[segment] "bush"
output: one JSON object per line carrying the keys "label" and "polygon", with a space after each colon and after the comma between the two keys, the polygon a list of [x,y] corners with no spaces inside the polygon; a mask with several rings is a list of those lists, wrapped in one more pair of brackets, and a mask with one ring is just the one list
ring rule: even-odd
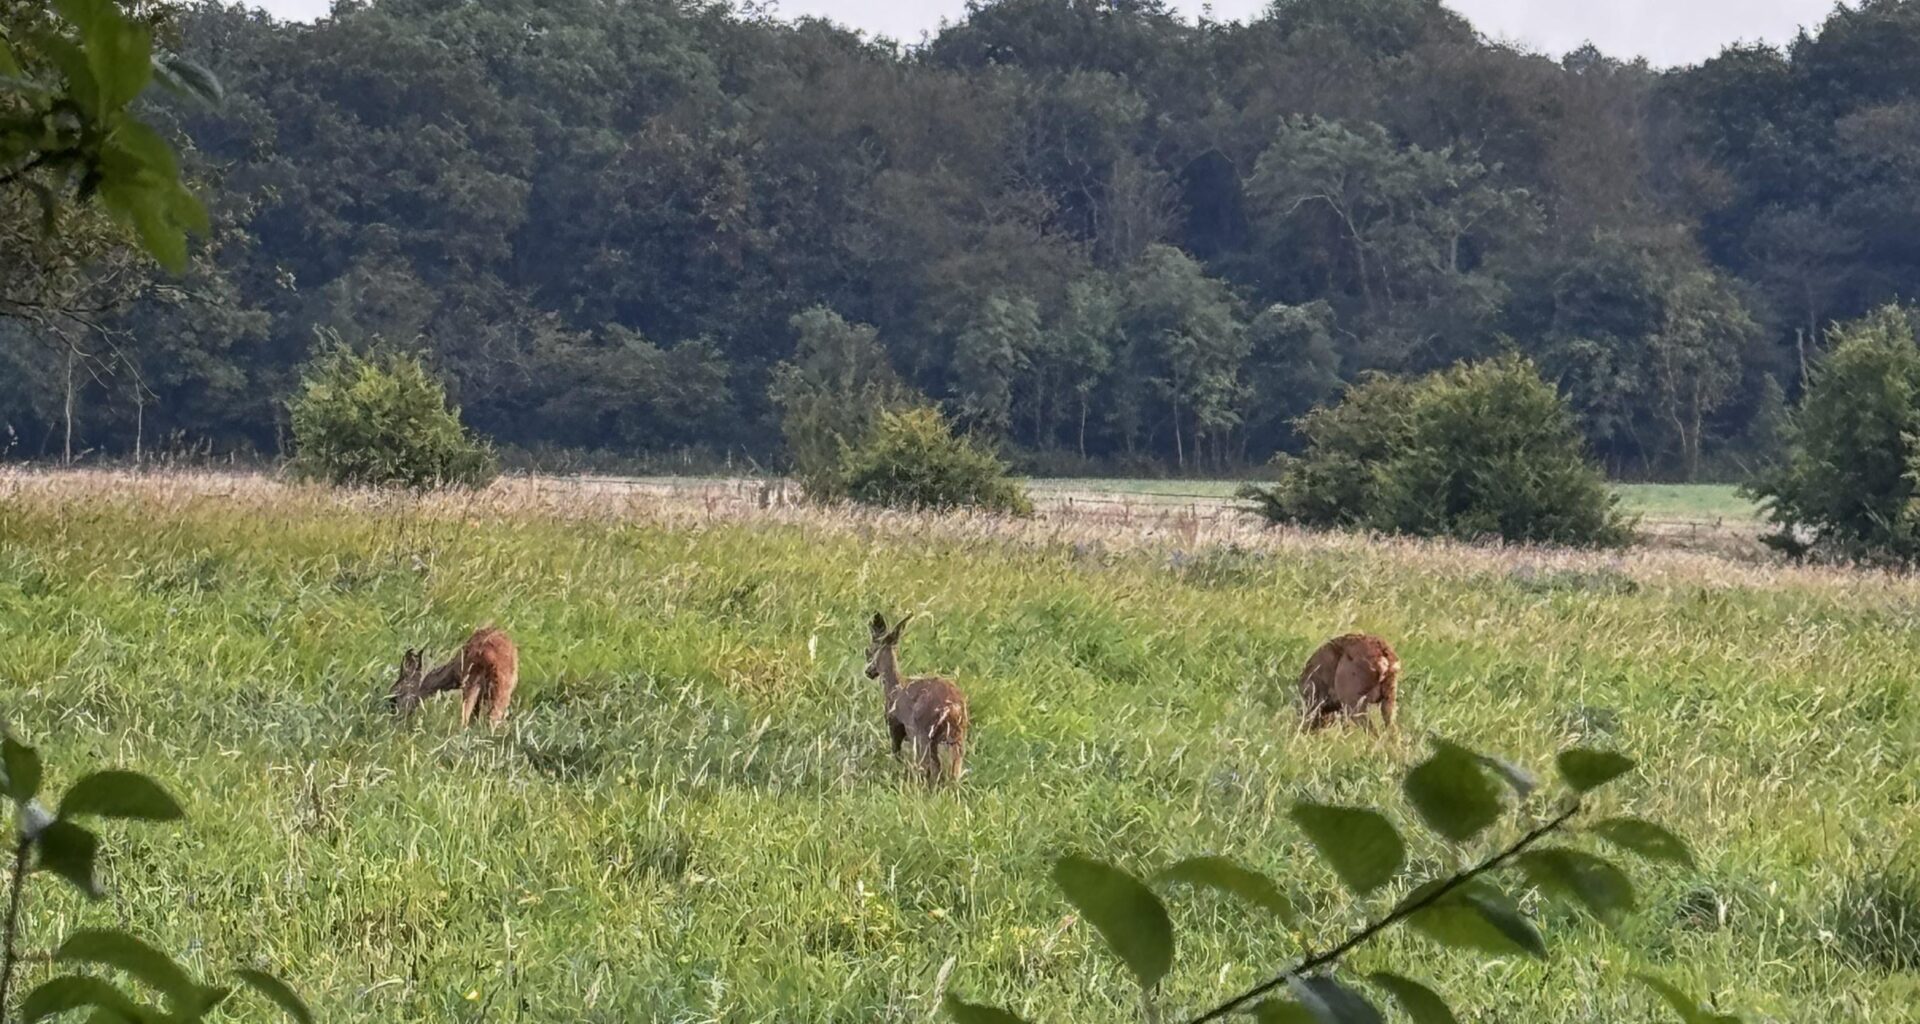
{"label": "bush", "polygon": [[839,495],[864,504],[898,508],[933,509],[977,508],[1021,515],[1030,514],[1032,506],[1018,484],[1007,477],[1006,467],[997,456],[967,438],[955,436],[945,418],[935,409],[925,407],[882,413],[865,440],[845,453],[836,484]]}
{"label": "bush", "polygon": [[846,450],[868,434],[879,413],[909,407],[917,397],[895,374],[872,326],[850,323],[826,307],[818,307],[792,317],[791,324],[798,336],[795,358],[776,367],[769,396],[780,413],[780,424],[797,479],[810,496],[822,498],[843,496],[838,475]]}
{"label": "bush", "polygon": [[1416,380],[1371,377],[1354,386],[1338,406],[1317,410],[1299,421],[1308,445],[1303,457],[1281,460],[1279,481],[1270,489],[1249,488],[1242,492],[1268,520],[1322,527],[1360,527],[1404,534],[1592,546],[1624,543],[1630,528],[1600,470],[1587,459],[1567,405],[1526,359],[1508,357],[1457,367]]}
{"label": "bush", "polygon": [[462,425],[457,409],[448,406],[445,391],[417,356],[388,351],[363,356],[335,342],[310,365],[296,397],[289,404],[295,448],[294,468],[302,475],[343,485],[403,486],[421,489],[449,485],[482,486],[498,474],[494,454]]}
{"label": "bush", "polygon": [[1920,475],[1920,336],[1920,313],[1890,306],[1835,330],[1835,343],[1823,361],[1814,369],[1801,405],[1786,425],[1782,461],[1752,481],[1747,491],[1761,500],[1770,519],[1780,528],[1775,545],[1798,554],[1810,545],[1845,558],[1909,564],[1920,558],[1920,511],[1915,508],[1915,478]]}

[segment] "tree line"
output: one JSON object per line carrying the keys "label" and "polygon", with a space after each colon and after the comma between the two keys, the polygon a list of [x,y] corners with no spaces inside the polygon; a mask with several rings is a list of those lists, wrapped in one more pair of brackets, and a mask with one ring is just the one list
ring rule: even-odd
{"label": "tree line", "polygon": [[1863,0],[1782,48],[1736,46],[1700,66],[1666,72],[1585,49],[1556,59],[1493,42],[1432,0],[1277,0],[1249,23],[1183,22],[1160,0],[998,0],[907,46],[822,23],[694,0],[340,0],[327,20],[300,26],[222,3],[138,4],[176,49],[209,66],[226,89],[222,105],[143,99],[143,115],[174,139],[213,225],[180,276],[133,257],[105,218],[44,235],[35,195],[15,181],[0,186],[0,445],[14,458],[178,447],[279,452],[302,368],[332,340],[418,347],[478,430],[507,449],[783,459],[777,394],[810,322],[872,332],[892,376],[1030,470],[1233,471],[1300,447],[1297,419],[1370,371],[1425,373],[1468,359],[1525,355],[1567,396],[1587,444],[1617,475],[1725,475],[1767,457],[1834,324],[1903,297],[1920,261],[1920,2]]}

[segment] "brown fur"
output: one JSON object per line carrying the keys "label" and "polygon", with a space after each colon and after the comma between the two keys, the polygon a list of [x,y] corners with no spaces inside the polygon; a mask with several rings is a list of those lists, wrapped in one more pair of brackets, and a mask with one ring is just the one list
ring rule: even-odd
{"label": "brown fur", "polygon": [[1401,668],[1400,660],[1385,640],[1373,635],[1355,633],[1337,637],[1318,648],[1308,661],[1299,681],[1304,728],[1318,729],[1337,717],[1356,719],[1374,729],[1368,709],[1379,706],[1386,726],[1391,727],[1395,716],[1397,689]]}
{"label": "brown fur", "polygon": [[[938,677],[902,678],[897,661],[897,643],[910,614],[889,630],[882,615],[876,613],[872,618],[867,675],[882,682],[885,714],[894,756],[898,757],[904,742],[911,737],[916,755],[929,785],[958,779],[962,773],[967,736],[970,725],[966,699],[959,687],[949,679]],[[949,752],[945,765],[938,752],[944,747]]]}
{"label": "brown fur", "polygon": [[477,710],[484,707],[491,726],[497,728],[505,718],[517,680],[517,650],[509,637],[498,628],[484,627],[473,633],[457,656],[422,676],[420,652],[409,650],[403,659],[401,674],[390,692],[389,701],[397,717],[405,721],[425,698],[435,693],[458,689],[462,692],[461,729],[467,728]]}

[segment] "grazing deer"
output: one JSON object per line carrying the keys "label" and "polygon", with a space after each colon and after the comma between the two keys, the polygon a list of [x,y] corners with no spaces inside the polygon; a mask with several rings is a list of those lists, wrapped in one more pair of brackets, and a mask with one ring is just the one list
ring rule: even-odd
{"label": "grazing deer", "polygon": [[457,656],[423,676],[421,653],[410,648],[404,656],[399,677],[389,694],[389,703],[396,716],[404,722],[425,698],[435,693],[459,689],[462,693],[461,729],[467,728],[477,709],[485,705],[491,726],[497,728],[504,719],[517,681],[517,650],[508,636],[498,628],[484,627],[473,633]]}
{"label": "grazing deer", "polygon": [[[871,621],[871,639],[867,654],[867,677],[882,681],[885,713],[894,756],[898,758],[903,742],[910,736],[929,785],[937,784],[943,776],[951,781],[961,776],[969,719],[965,696],[955,683],[942,677],[902,678],[898,665],[896,649],[902,630],[913,615],[909,613],[889,630],[883,616],[876,612]],[[944,746],[950,754],[944,767],[938,750]]]}
{"label": "grazing deer", "polygon": [[1385,725],[1392,727],[1401,662],[1390,646],[1378,636],[1356,633],[1337,637],[1318,648],[1308,661],[1299,681],[1304,728],[1311,730],[1322,727],[1337,716],[1361,720],[1371,732],[1375,728],[1368,713],[1372,706],[1379,705]]}

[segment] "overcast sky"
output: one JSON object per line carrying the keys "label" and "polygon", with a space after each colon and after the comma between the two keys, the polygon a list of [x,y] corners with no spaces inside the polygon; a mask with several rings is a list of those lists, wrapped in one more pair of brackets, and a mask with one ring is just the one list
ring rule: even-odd
{"label": "overcast sky", "polygon": [[[1558,56],[1590,40],[1615,57],[1644,56],[1660,67],[1698,62],[1733,41],[1785,42],[1802,26],[1816,26],[1833,7],[1833,0],[1448,0],[1449,6],[1467,16],[1483,33]],[[856,28],[910,42],[937,27],[943,18],[956,19],[964,10],[966,0],[780,0],[777,10],[784,16],[819,15]],[[283,18],[310,19],[327,11],[332,0],[248,0]],[[1242,18],[1264,7],[1266,0],[1213,0],[1215,18]],[[1192,16],[1202,10],[1202,0],[1176,0],[1176,6]]]}

